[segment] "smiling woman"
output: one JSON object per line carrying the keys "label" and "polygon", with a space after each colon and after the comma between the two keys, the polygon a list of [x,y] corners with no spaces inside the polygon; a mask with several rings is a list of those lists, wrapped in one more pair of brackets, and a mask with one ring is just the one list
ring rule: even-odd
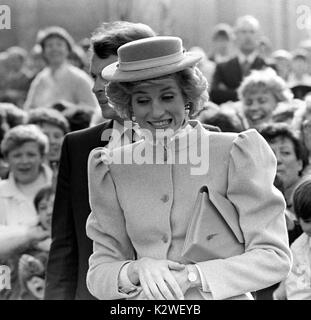
{"label": "smiling woman", "polygon": [[[108,163],[107,148],[97,148],[90,153],[88,167],[90,205],[92,212],[88,218],[86,228],[87,234],[94,242],[87,277],[87,284],[91,294],[100,299],[252,299],[250,292],[271,285],[285,277],[290,267],[290,257],[283,211],[285,206],[283,198],[273,185],[276,162],[271,150],[262,137],[254,129],[239,134],[211,132],[202,127],[200,122],[188,119],[190,114],[204,105],[207,95],[207,81],[196,66],[201,56],[183,50],[181,39],[176,37],[153,37],[128,43],[118,48],[118,61],[103,69],[102,75],[108,82],[107,95],[111,103],[121,116],[136,121],[146,138],[123,147],[114,149],[111,156],[117,159],[132,159],[130,163]],[[142,154],[151,149],[156,155],[151,162],[141,162]],[[208,166],[198,168],[194,156],[202,145],[200,161]],[[164,161],[159,161],[164,150]],[[271,265],[279,266],[272,269]]]}
{"label": "smiling woman", "polygon": [[259,129],[261,125],[271,122],[273,112],[277,107],[280,102],[290,102],[293,96],[290,90],[283,79],[276,74],[274,70],[270,69],[264,70],[256,70],[246,77],[238,89],[239,97],[243,104],[244,114],[248,122],[249,127]]}

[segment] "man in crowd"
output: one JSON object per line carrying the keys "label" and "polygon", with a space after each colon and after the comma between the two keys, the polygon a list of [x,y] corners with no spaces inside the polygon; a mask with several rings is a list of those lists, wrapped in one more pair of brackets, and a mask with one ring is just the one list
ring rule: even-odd
{"label": "man in crowd", "polygon": [[238,51],[236,56],[226,62],[217,64],[212,83],[210,98],[214,103],[219,104],[229,101],[238,101],[237,89],[245,76],[249,74],[252,69],[261,69],[265,67],[266,63],[258,54],[258,47],[260,36],[260,26],[258,20],[252,16],[244,16],[237,19],[235,27],[235,40]]}
{"label": "man in crowd", "polygon": [[[47,277],[45,299],[57,299],[64,300],[81,299],[86,300],[95,298],[88,291],[86,284],[86,275],[88,268],[88,259],[92,252],[92,242],[86,235],[85,226],[87,218],[91,211],[89,206],[87,172],[87,162],[90,151],[97,147],[103,147],[110,143],[108,137],[103,137],[103,132],[108,129],[113,129],[120,133],[124,132],[123,122],[110,105],[105,94],[105,81],[101,77],[101,72],[103,68],[117,60],[117,50],[121,45],[137,39],[155,36],[154,31],[148,26],[140,23],[120,22],[106,23],[96,30],[91,39],[92,56],[90,69],[94,82],[93,90],[100,105],[103,118],[109,120],[94,127],[71,133],[65,137],[62,148],[52,222],[52,242],[47,269]],[[112,132],[112,140],[114,145],[122,143],[114,138]]]}

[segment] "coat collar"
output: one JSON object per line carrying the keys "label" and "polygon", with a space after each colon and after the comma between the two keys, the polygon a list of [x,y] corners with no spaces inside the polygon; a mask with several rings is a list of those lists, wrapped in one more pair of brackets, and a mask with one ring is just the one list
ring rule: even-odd
{"label": "coat collar", "polygon": [[[7,180],[2,181],[2,183],[6,182],[6,186],[1,192],[2,197],[11,198],[20,198],[22,199],[26,198],[22,192],[21,192],[17,186],[14,176],[12,172],[10,172]],[[47,182],[47,184],[51,183],[53,174],[52,170],[45,164],[43,164],[41,168],[41,172],[42,172]]]}

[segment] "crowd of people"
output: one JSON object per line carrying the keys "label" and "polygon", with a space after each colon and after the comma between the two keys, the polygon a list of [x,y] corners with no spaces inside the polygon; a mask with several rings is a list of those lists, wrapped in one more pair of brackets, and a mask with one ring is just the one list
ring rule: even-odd
{"label": "crowd of people", "polygon": [[[31,51],[15,46],[0,53],[0,265],[10,266],[11,288],[0,288],[0,299],[174,299],[231,299],[311,299],[311,40],[306,40],[293,52],[282,49],[273,51],[271,42],[262,35],[259,21],[253,16],[238,17],[234,26],[222,23],[214,27],[209,53],[197,46],[183,50],[182,40],[172,35],[158,36],[148,25],[123,21],[102,24],[89,38],[76,43],[67,31],[57,25],[39,31],[36,43]],[[107,150],[129,154],[149,143],[124,125],[129,121],[153,132],[157,129],[173,129],[171,139],[199,131],[202,139],[209,138],[209,164],[213,172],[206,183],[206,174],[195,178],[179,167],[123,166],[108,166],[104,160]],[[222,211],[219,206],[239,217],[235,222],[227,221],[234,234],[234,248],[244,249],[234,256],[222,256],[224,241],[211,248],[216,252],[213,258],[194,261],[181,254],[189,223],[197,202],[197,192],[208,194],[212,203],[207,209]],[[123,147],[128,133],[132,148]],[[188,283],[189,273],[196,279]],[[167,159],[170,148],[165,145]]]}

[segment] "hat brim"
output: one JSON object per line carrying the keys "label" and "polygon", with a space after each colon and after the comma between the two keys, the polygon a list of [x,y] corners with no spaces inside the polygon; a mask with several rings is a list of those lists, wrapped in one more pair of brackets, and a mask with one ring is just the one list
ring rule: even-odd
{"label": "hat brim", "polygon": [[195,65],[202,57],[198,53],[192,52],[186,52],[183,59],[179,62],[157,67],[147,68],[139,70],[127,71],[123,71],[119,70],[118,66],[118,62],[113,63],[109,65],[103,69],[101,74],[104,79],[108,81],[117,82],[129,82],[143,80],[151,79],[174,73]]}

